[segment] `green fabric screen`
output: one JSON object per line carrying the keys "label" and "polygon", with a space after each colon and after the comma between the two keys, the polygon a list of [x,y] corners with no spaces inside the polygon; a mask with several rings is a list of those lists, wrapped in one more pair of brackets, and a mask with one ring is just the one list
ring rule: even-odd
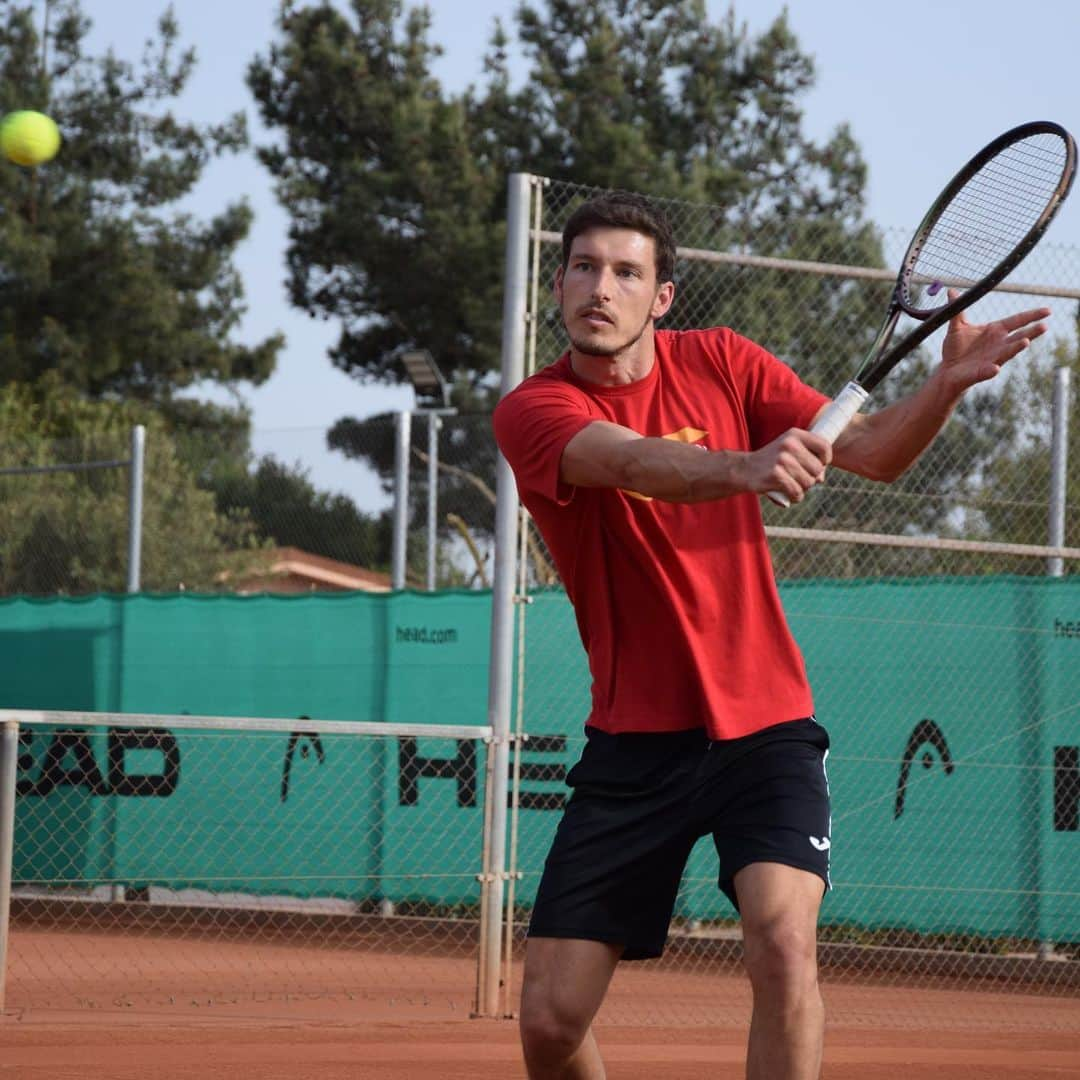
{"label": "green fabric screen", "polygon": [[[833,738],[828,770],[834,799],[833,890],[823,909],[828,922],[1066,941],[1080,938],[1080,583],[1072,579],[945,578],[907,581],[787,583],[782,589],[786,611],[806,656],[820,720]],[[479,862],[471,843],[481,827],[484,750],[441,740],[323,739],[325,761],[306,751],[294,755],[287,799],[282,788],[288,737],[174,733],[174,756],[91,728],[64,743],[54,730],[26,736],[20,756],[16,880],[156,882],[248,892],[281,892],[281,881],[265,884],[273,867],[289,866],[289,892],[360,899],[399,898],[398,889],[439,904],[471,903],[476,886],[459,867]],[[0,601],[0,669],[3,707],[290,717],[351,720],[484,724],[487,718],[490,594],[454,593],[285,597],[103,596],[82,600]],[[538,593],[526,610],[525,730],[519,899],[528,903],[566,791],[562,778],[580,750],[589,684],[572,614],[563,593]],[[678,914],[704,920],[733,914],[714,888],[686,892]],[[688,879],[715,880],[715,854],[706,840],[693,853]],[[214,843],[187,833],[209,811],[221,820]],[[933,729],[941,733],[953,764],[950,772],[934,739],[911,740]],[[446,765],[419,771],[405,798],[408,761]],[[359,788],[380,792],[374,800],[332,801]],[[369,805],[361,822],[333,807]],[[454,870],[439,879],[440,859]]]}

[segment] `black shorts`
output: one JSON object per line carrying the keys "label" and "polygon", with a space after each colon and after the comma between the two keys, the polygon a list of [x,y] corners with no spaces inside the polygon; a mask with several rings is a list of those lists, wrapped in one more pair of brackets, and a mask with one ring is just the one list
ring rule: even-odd
{"label": "black shorts", "polygon": [[827,732],[812,717],[776,725],[741,739],[711,742],[701,729],[676,733],[611,735],[590,727],[583,755],[566,778],[573,790],[546,861],[529,928],[529,936],[594,940],[624,946],[623,960],[661,956],[683,871],[694,844],[711,833],[719,859],[718,884],[738,910],[733,879],[738,870],[756,861],[781,863],[818,874],[829,888],[830,807],[825,765],[829,744]]}

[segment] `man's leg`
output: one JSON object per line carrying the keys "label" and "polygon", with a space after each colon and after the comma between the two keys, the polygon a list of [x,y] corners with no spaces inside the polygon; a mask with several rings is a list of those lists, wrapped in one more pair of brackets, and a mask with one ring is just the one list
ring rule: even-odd
{"label": "man's leg", "polygon": [[749,865],[736,874],[734,880],[743,926],[745,963],[753,991],[753,1010],[747,1061],[747,1080],[817,1080],[820,1074],[824,1026],[824,1009],[817,981],[816,942],[818,913],[825,886],[821,878],[812,873],[776,863],[761,862]]}
{"label": "man's leg", "polygon": [[591,1029],[592,1020],[600,1006],[623,948],[589,940],[530,937],[527,944],[520,1012],[520,1032],[529,1080],[604,1080],[605,1072]]}

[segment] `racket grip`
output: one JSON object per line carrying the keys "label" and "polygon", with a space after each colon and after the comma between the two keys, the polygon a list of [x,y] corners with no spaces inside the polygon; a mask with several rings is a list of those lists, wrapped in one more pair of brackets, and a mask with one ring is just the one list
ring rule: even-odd
{"label": "racket grip", "polygon": [[[821,414],[810,430],[824,438],[831,444],[847,426],[851,419],[860,409],[870,394],[856,382],[850,381]],[[775,503],[785,508],[790,506],[790,501],[786,495],[781,492],[767,492],[768,497]]]}
{"label": "racket grip", "polygon": [[851,381],[843,389],[834,401],[830,403],[812,427],[810,431],[823,437],[831,444],[847,426],[853,416],[859,411],[869,395],[858,383]]}

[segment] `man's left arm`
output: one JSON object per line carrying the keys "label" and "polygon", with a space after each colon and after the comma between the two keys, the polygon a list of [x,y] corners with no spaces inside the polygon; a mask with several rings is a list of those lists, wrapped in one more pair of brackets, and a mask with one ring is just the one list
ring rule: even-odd
{"label": "man's left arm", "polygon": [[995,378],[1007,362],[1047,331],[1043,321],[1050,313],[1046,307],[1028,310],[991,323],[970,325],[962,312],[950,321],[939,366],[917,390],[882,410],[866,415],[858,414],[835,441],[832,465],[875,480],[890,482],[902,475],[916,460],[941,430],[962,397],[974,385]]}

